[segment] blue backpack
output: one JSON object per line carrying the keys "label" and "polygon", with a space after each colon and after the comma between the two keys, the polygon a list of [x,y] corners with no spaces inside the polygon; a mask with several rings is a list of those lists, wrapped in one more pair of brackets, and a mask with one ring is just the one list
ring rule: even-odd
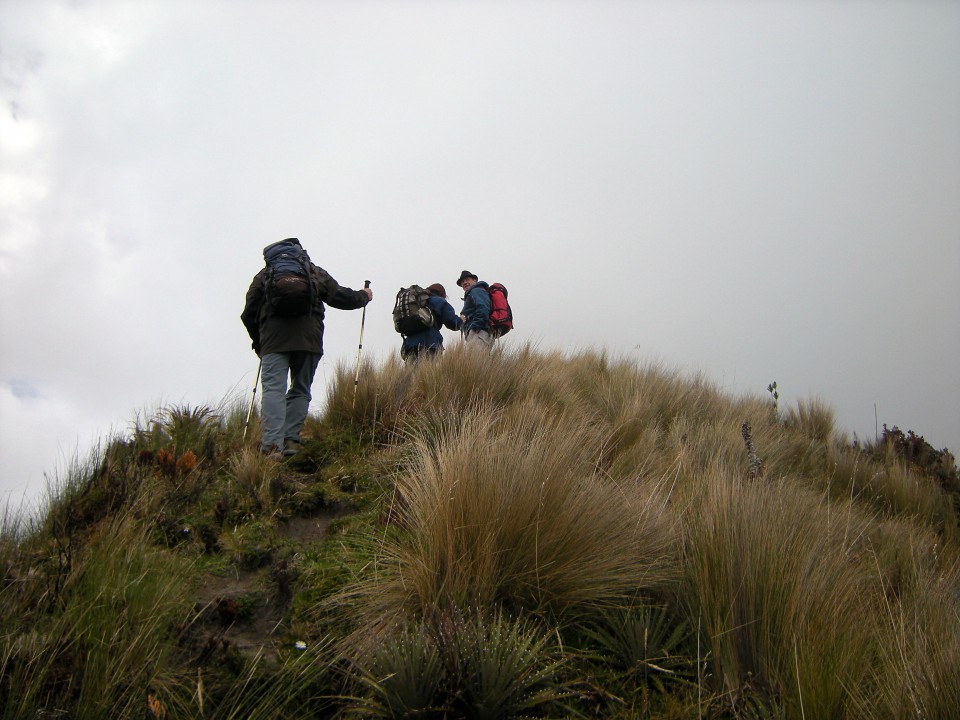
{"label": "blue backpack", "polygon": [[308,254],[302,247],[297,238],[288,238],[265,247],[263,253],[267,271],[266,286],[266,296],[271,313],[281,316],[292,317],[310,313],[313,307],[314,295],[310,270],[311,264]]}

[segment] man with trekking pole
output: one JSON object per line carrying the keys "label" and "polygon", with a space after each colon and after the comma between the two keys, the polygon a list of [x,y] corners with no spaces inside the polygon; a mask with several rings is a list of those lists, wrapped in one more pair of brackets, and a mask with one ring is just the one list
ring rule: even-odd
{"label": "man with trekking pole", "polygon": [[300,430],[306,418],[312,396],[311,387],[323,350],[325,304],[337,309],[348,310],[364,308],[374,297],[369,286],[359,290],[343,287],[322,268],[312,263],[297,238],[288,238],[264,248],[265,267],[256,274],[249,287],[241,319],[252,341],[252,347],[260,358],[262,453],[275,458],[295,455],[300,450]]}

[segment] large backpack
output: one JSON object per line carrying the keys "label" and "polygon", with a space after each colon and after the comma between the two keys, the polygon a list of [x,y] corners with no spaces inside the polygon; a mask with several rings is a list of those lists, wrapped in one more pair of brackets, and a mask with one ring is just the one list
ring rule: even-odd
{"label": "large backpack", "polygon": [[263,253],[267,271],[266,286],[266,297],[272,314],[289,317],[311,313],[313,305],[313,285],[310,274],[310,260],[308,254],[301,246],[297,238],[288,238],[265,247]]}
{"label": "large backpack", "polygon": [[434,314],[427,303],[431,296],[429,292],[418,285],[413,285],[407,288],[401,288],[397,294],[393,314],[393,318],[395,330],[402,335],[407,336],[421,332],[434,326],[435,322]]}
{"label": "large backpack", "polygon": [[487,288],[491,303],[490,320],[490,333],[496,337],[502,336],[513,329],[513,313],[508,301],[508,290],[502,283],[493,283]]}

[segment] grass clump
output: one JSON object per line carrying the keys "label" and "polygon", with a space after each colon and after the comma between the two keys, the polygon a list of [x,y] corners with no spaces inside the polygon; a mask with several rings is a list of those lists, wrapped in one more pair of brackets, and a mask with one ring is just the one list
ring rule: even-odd
{"label": "grass clump", "polygon": [[708,643],[714,690],[726,696],[734,709],[754,695],[818,717],[841,717],[848,687],[859,685],[870,662],[871,628],[875,623],[875,608],[870,606],[865,578],[868,571],[853,555],[853,548],[867,529],[869,518],[849,507],[833,527],[823,527],[817,497],[800,486],[740,481],[718,472],[707,476],[698,500],[687,513],[685,539],[686,597]]}
{"label": "grass clump", "polygon": [[665,499],[656,485],[619,493],[597,477],[590,456],[596,440],[592,428],[578,425],[574,437],[562,417],[549,420],[523,411],[497,412],[480,407],[466,416],[441,425],[436,434],[411,439],[409,461],[397,479],[391,510],[400,532],[384,537],[378,571],[352,590],[367,597],[368,616],[361,624],[367,629],[400,617],[427,617],[434,607],[496,607],[548,617],[560,617],[653,590],[671,580],[672,529],[661,512]]}

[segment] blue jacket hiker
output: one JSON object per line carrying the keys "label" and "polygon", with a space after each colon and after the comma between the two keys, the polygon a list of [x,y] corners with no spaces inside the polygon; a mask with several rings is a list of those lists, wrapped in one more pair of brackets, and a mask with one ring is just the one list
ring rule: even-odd
{"label": "blue jacket hiker", "polygon": [[464,303],[460,318],[462,322],[462,326],[464,341],[469,344],[488,348],[492,346],[493,338],[489,331],[490,321],[491,303],[488,291],[489,285],[467,270],[463,270],[456,284],[464,290]]}
{"label": "blue jacket hiker", "polygon": [[443,352],[443,338],[439,327],[444,326],[451,330],[458,330],[461,326],[461,322],[454,309],[446,299],[446,290],[439,282],[424,288],[432,295],[426,303],[435,318],[433,326],[423,331],[404,337],[401,353],[401,357],[407,362],[413,362],[424,356],[435,357]]}

